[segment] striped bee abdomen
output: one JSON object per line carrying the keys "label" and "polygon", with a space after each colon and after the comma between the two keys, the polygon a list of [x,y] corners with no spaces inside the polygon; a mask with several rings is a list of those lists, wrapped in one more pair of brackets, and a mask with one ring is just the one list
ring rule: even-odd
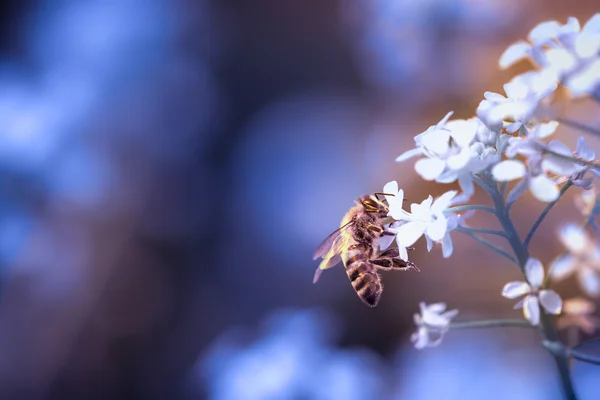
{"label": "striped bee abdomen", "polygon": [[377,306],[382,292],[382,288],[380,276],[376,273],[376,268],[368,259],[367,255],[363,252],[357,251],[346,260],[345,264],[347,274],[353,287],[360,298],[364,303],[371,307]]}

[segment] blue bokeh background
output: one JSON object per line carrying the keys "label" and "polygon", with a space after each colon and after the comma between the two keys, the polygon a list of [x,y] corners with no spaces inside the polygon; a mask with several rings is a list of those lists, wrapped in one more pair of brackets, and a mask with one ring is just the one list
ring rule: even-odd
{"label": "blue bokeh background", "polygon": [[[410,163],[395,165],[394,158],[412,145],[412,138],[452,109],[458,117],[471,117],[485,90],[495,91],[525,64],[511,71],[499,71],[496,61],[504,49],[540,21],[576,15],[584,21],[597,11],[593,1],[561,1],[389,0],[220,1],[204,0],[10,0],[3,3],[0,18],[0,398],[13,399],[410,399],[560,399],[553,363],[533,333],[510,330],[451,332],[439,348],[418,352],[411,348],[412,316],[420,301],[446,301],[465,318],[518,316],[500,295],[501,286],[519,274],[487,250],[457,238],[455,255],[444,261],[437,250],[427,255],[422,244],[414,256],[421,274],[385,274],[382,303],[375,309],[366,309],[353,292],[341,267],[326,272],[317,286],[311,283],[316,263],[310,259],[317,244],[333,229],[358,195],[382,189],[386,181],[397,179],[413,201],[448,189],[419,181]],[[546,263],[555,255],[542,250],[558,245],[554,227],[578,213],[567,199],[563,211],[552,215],[532,245]],[[575,364],[574,377],[583,399],[595,399],[600,391],[599,370]],[[524,230],[542,207],[528,197],[515,212]],[[594,114],[584,104],[573,112],[583,120]],[[573,294],[577,288],[565,284],[560,290]],[[564,139],[572,144],[576,138],[564,130]]]}

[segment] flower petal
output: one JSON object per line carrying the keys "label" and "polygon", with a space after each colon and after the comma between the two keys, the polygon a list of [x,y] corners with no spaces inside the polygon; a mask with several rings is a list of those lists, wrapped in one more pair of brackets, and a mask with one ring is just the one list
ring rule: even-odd
{"label": "flower petal", "polygon": [[461,174],[459,177],[458,181],[459,185],[463,192],[463,194],[467,196],[467,199],[474,194],[474,189],[475,189],[473,181],[473,178],[471,173],[467,174]]}
{"label": "flower petal", "polygon": [[593,297],[600,295],[600,278],[596,272],[587,267],[580,267],[578,275],[578,280],[584,291],[589,295]]}
{"label": "flower petal", "polygon": [[395,235],[381,235],[378,240],[379,250],[382,251],[386,250],[391,244],[394,240],[395,239]]}
{"label": "flower petal", "polygon": [[419,350],[424,348],[428,346],[429,344],[429,340],[428,335],[427,328],[423,326],[422,326],[418,328],[416,332],[412,334],[410,339],[413,343],[415,348]]}
{"label": "flower petal", "polygon": [[500,68],[504,69],[509,67],[515,63],[526,57],[531,46],[530,44],[524,41],[520,41],[513,44],[501,55],[499,62]]}
{"label": "flower petal", "polygon": [[383,188],[383,192],[386,193],[394,194],[398,193],[399,187],[397,181],[391,181],[387,183],[386,183]]}
{"label": "flower petal", "polygon": [[442,173],[445,168],[446,164],[444,160],[439,159],[435,158],[425,158],[418,160],[415,164],[415,170],[423,179],[428,180],[434,180]]}
{"label": "flower petal", "polygon": [[420,221],[410,221],[396,229],[397,235],[397,241],[399,246],[408,247],[412,246],[420,237],[424,233],[427,228],[427,223]]}
{"label": "flower petal", "polygon": [[570,223],[565,225],[560,229],[559,233],[559,237],[563,244],[570,252],[575,253],[580,253],[586,250],[590,244],[586,232],[574,223]]}
{"label": "flower petal", "polygon": [[564,301],[563,308],[564,313],[568,314],[577,315],[583,315],[595,313],[596,307],[594,303],[584,298],[572,298]]}
{"label": "flower petal", "polygon": [[408,261],[408,255],[407,248],[400,245],[398,246],[399,252],[399,257],[404,261]]}
{"label": "flower petal", "polygon": [[422,155],[423,155],[423,153],[422,149],[418,148],[414,148],[405,152],[398,156],[395,160],[397,162],[402,162],[407,160],[415,156]]}
{"label": "flower petal", "polygon": [[597,13],[589,19],[585,24],[582,30],[583,32],[588,33],[600,33],[600,13]]}
{"label": "flower petal", "polygon": [[540,45],[546,43],[557,36],[561,29],[561,25],[556,21],[547,21],[539,24],[532,29],[529,34],[528,39],[536,45]]}
{"label": "flower petal", "polygon": [[442,241],[442,253],[444,258],[448,258],[452,255],[453,249],[453,245],[451,237],[449,232],[447,232],[444,237]]}
{"label": "flower petal", "polygon": [[576,267],[576,262],[575,258],[567,254],[557,258],[554,262],[551,267],[551,278],[556,280],[560,280],[564,279],[573,273]]}
{"label": "flower petal", "polygon": [[520,300],[514,305],[513,309],[522,309],[523,307],[523,305],[525,298],[524,298]]}
{"label": "flower petal", "polygon": [[540,312],[538,298],[530,295],[525,298],[523,305],[523,312],[526,319],[530,321],[531,324],[535,326],[539,324]]}
{"label": "flower petal", "polygon": [[562,300],[556,292],[552,290],[542,290],[539,294],[539,300],[542,306],[548,313],[555,314],[560,314],[562,307]]}
{"label": "flower petal", "polygon": [[576,155],[577,155],[583,159],[589,161],[593,160],[595,157],[595,153],[587,144],[584,137],[579,137],[577,142],[577,146]]}
{"label": "flower petal", "polygon": [[495,180],[503,182],[521,178],[526,175],[526,167],[521,161],[517,160],[506,160],[499,163],[492,168],[492,174]]}
{"label": "flower petal", "polygon": [[457,154],[451,156],[447,158],[447,164],[450,169],[455,170],[459,170],[465,167],[469,162],[471,158],[471,152],[468,147],[463,149]]}
{"label": "flower petal", "polygon": [[443,194],[434,201],[431,207],[431,212],[434,214],[442,214],[444,210],[446,210],[450,205],[452,201],[459,192],[455,190],[447,192]]}
{"label": "flower petal", "polygon": [[543,174],[531,178],[529,184],[530,190],[534,196],[539,200],[545,202],[551,202],[557,199],[560,193],[560,192],[555,182]]}
{"label": "flower petal", "polygon": [[529,180],[527,176],[526,178],[519,182],[509,193],[507,197],[507,203],[510,204],[515,202],[518,198],[524,194],[529,184]]}
{"label": "flower petal", "polygon": [[530,285],[534,288],[539,288],[543,282],[544,278],[544,269],[542,263],[536,258],[530,257],[527,261],[525,267],[524,266],[525,271],[525,275]]}
{"label": "flower petal", "polygon": [[502,296],[506,298],[513,299],[528,293],[531,291],[530,285],[525,282],[519,281],[514,281],[506,284],[502,291]]}
{"label": "flower petal", "polygon": [[431,238],[431,240],[435,241],[439,241],[443,238],[446,233],[447,229],[447,220],[444,218],[438,218],[428,225],[426,231],[426,235]]}
{"label": "flower petal", "polygon": [[436,125],[435,128],[438,129],[443,128],[453,114],[453,111],[449,111]]}
{"label": "flower petal", "polygon": [[433,246],[433,242],[431,238],[430,237],[426,235],[425,238],[426,238],[427,250],[429,252],[431,251]]}

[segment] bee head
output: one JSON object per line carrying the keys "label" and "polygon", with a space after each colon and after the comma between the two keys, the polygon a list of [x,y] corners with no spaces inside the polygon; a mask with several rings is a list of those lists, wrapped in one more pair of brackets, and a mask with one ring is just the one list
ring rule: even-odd
{"label": "bee head", "polygon": [[385,203],[377,198],[375,195],[365,195],[360,198],[360,204],[364,207],[366,212],[371,213],[383,213],[387,215],[388,209]]}

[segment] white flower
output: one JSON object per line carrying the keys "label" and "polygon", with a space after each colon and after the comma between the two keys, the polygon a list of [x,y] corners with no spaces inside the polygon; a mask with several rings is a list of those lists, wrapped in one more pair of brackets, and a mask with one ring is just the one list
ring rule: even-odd
{"label": "white flower", "polygon": [[523,312],[526,319],[533,325],[538,325],[540,317],[540,304],[548,313],[555,314],[560,314],[562,307],[562,301],[559,295],[552,290],[539,290],[544,280],[544,270],[543,266],[539,260],[534,258],[529,258],[525,266],[525,275],[528,282],[516,281],[507,283],[503,288],[502,295],[507,298],[512,299],[525,295],[525,297],[515,305],[515,308],[523,308]]}
{"label": "white flower", "polygon": [[581,298],[573,298],[564,301],[562,314],[557,323],[558,329],[565,329],[569,327],[576,327],[588,334],[593,334],[600,325],[600,320],[592,315],[596,309],[596,305],[587,299]]}
{"label": "white flower", "polygon": [[584,292],[591,296],[596,296],[600,295],[600,248],[589,236],[583,229],[574,224],[567,224],[559,230],[559,237],[566,249],[566,253],[560,256],[555,260],[551,269],[552,272],[551,277],[556,280],[562,280],[575,273],[578,281]]}
{"label": "white flower", "polygon": [[414,344],[415,348],[420,349],[427,347],[433,347],[440,344],[443,336],[450,328],[451,319],[458,315],[458,310],[446,311],[446,303],[438,303],[427,305],[423,302],[419,303],[421,314],[414,314],[414,320],[418,330],[411,336],[411,340]]}
{"label": "white flower", "polygon": [[401,154],[395,161],[401,162],[415,156],[423,155],[427,157],[419,159],[415,164],[415,170],[424,180],[434,180],[441,183],[450,183],[458,180],[463,192],[470,196],[474,193],[473,173],[478,173],[497,161],[499,157],[497,152],[490,143],[495,144],[496,134],[490,131],[476,118],[465,120],[459,120],[447,121],[453,113],[448,113],[440,122],[415,137],[416,148]]}
{"label": "white flower", "polygon": [[567,39],[580,30],[579,22],[575,17],[570,17],[564,26],[555,21],[542,22],[532,29],[528,36],[530,42],[520,41],[510,46],[502,55],[499,62],[501,68],[507,68],[524,58],[529,57],[537,64],[543,67],[548,66],[546,55],[543,51],[544,47],[557,48],[561,47],[560,41],[564,38]]}
{"label": "white flower", "polygon": [[595,190],[586,190],[580,192],[574,199],[576,206],[583,216],[588,216],[592,213],[594,208],[596,204],[596,199],[597,195]]}
{"label": "white flower", "polygon": [[[506,128],[508,132],[512,133],[518,130],[521,126],[526,125],[535,117],[542,100],[554,92],[557,87],[556,75],[547,71],[530,71],[515,77],[508,83],[503,86],[507,97],[500,94],[492,92],[487,92],[484,94],[485,100],[481,101],[477,109],[477,115],[485,125],[493,131],[497,131],[504,127]],[[510,124],[504,126],[504,120]]]}
{"label": "white flower", "polygon": [[576,97],[585,94],[592,94],[600,88],[600,13],[594,15],[581,30],[579,22],[576,18],[570,17],[564,26],[555,21],[544,22],[535,27],[529,34],[530,43],[523,41],[518,42],[510,46],[500,58],[500,67],[505,68],[526,57],[530,57],[533,61],[571,90],[572,95]]}
{"label": "white flower", "polygon": [[[573,158],[573,153],[569,147],[559,141],[554,140],[547,144],[540,142],[533,132],[532,135],[524,138],[516,137],[510,138],[506,153],[510,158],[519,154],[527,157],[527,168],[522,161],[514,159],[505,160],[495,165],[492,169],[492,174],[495,180],[503,182],[524,178],[509,195],[508,201],[512,202],[524,192],[527,187],[538,200],[548,202],[556,200],[560,192],[557,179],[550,178],[549,174],[568,178],[573,177],[580,178],[581,165],[574,160],[568,160],[564,157]],[[538,129],[542,131],[551,131],[548,129]],[[547,154],[549,152],[555,154]]]}
{"label": "white flower", "polygon": [[419,204],[415,203],[411,204],[411,213],[406,212],[398,220],[398,224],[393,230],[396,234],[396,240],[400,249],[412,246],[422,235],[426,236],[428,244],[428,250],[430,250],[432,242],[441,242],[443,247],[444,256],[449,257],[452,252],[452,242],[448,233],[457,226],[457,217],[444,215],[445,210],[451,205],[464,200],[462,196],[456,196],[458,191],[450,191],[445,193],[434,201],[432,195]]}

